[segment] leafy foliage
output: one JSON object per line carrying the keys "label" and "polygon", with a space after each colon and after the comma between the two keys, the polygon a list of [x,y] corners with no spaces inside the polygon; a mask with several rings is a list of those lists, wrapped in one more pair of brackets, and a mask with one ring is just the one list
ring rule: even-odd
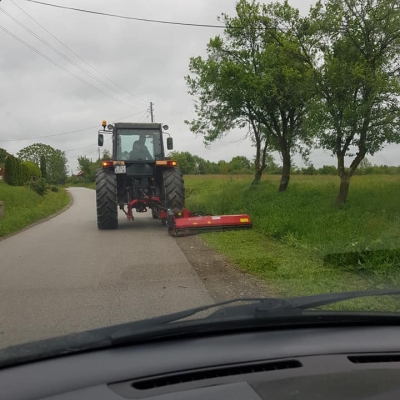
{"label": "leafy foliage", "polygon": [[22,161],[20,166],[24,168],[23,176],[24,174],[24,182],[26,182],[32,179],[33,180],[37,179],[41,177],[41,171],[39,166],[35,163],[31,161]]}
{"label": "leafy foliage", "polygon": [[66,178],[66,164],[67,160],[63,152],[48,145],[40,143],[36,143],[22,149],[18,153],[18,157],[22,160],[27,161],[31,161],[41,166],[42,173],[42,177],[46,178],[48,182],[55,183],[64,183]]}
{"label": "leafy foliage", "polygon": [[28,186],[38,194],[41,196],[43,196],[46,194],[47,190],[47,183],[45,179],[44,178],[40,178],[34,181],[30,181],[28,184]]}
{"label": "leafy foliage", "polygon": [[[314,70],[314,85],[319,97],[314,105],[311,121],[319,132],[319,142],[322,147],[329,150],[338,158],[338,172],[342,182],[337,201],[342,204],[346,200],[350,179],[365,156],[369,154],[373,155],[387,144],[400,142],[400,111],[398,97],[400,93],[399,78],[400,46],[400,27],[399,23],[400,11],[397,0],[328,0],[323,4],[319,2],[312,8],[309,16],[296,27],[296,34],[301,37],[303,53],[299,56]],[[353,157],[349,167],[345,167],[345,157]]]}
{"label": "leafy foliage", "polygon": [[[266,157],[268,150],[275,149],[281,152],[283,163],[283,172],[280,190],[286,190],[289,181],[291,158],[292,153],[299,150],[301,142],[308,142],[308,136],[302,128],[308,102],[313,94],[309,89],[311,81],[311,70],[306,64],[291,56],[294,46],[299,52],[300,44],[294,42],[294,36],[288,38],[286,33],[276,33],[279,37],[279,42],[268,31],[279,24],[281,19],[275,9],[252,1],[240,0],[236,7],[237,17],[231,18],[223,13],[222,18],[226,26],[224,37],[218,36],[210,40],[207,49],[207,60],[200,57],[191,58],[189,68],[193,76],[185,77],[191,94],[196,97],[195,110],[198,118],[190,122],[186,121],[192,132],[203,135],[206,143],[214,141],[234,128],[247,128],[247,134],[254,142],[256,149],[255,164],[255,183],[257,183],[266,167]],[[298,12],[285,3],[282,10],[287,18],[298,19]]]}
{"label": "leafy foliage", "polygon": [[0,149],[0,166],[4,164],[6,159],[9,154],[5,149],[1,148]]}
{"label": "leafy foliage", "polygon": [[21,178],[20,161],[15,157],[11,155],[9,155],[5,160],[5,170],[4,179],[7,184],[12,186],[16,186],[20,185]]}

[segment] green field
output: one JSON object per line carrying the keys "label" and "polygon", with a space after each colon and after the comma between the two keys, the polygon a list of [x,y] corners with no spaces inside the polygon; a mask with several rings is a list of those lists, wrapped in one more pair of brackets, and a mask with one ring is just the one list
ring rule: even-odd
{"label": "green field", "polygon": [[[338,178],[333,176],[293,176],[287,193],[277,193],[279,176],[265,176],[258,187],[250,188],[251,176],[185,176],[187,194],[187,207],[192,210],[201,210],[214,214],[247,213],[252,217],[253,230],[203,234],[203,238],[210,246],[227,255],[229,259],[245,270],[265,279],[269,284],[273,293],[283,295],[302,295],[326,292],[382,288],[400,285],[400,176],[355,176],[352,181],[348,201],[341,210],[334,203],[338,189]],[[398,308],[397,301],[381,299],[363,301],[363,308]],[[362,303],[354,301],[351,308],[355,308]],[[349,308],[349,302],[344,307]]]}
{"label": "green field", "polygon": [[5,202],[5,217],[0,220],[0,238],[7,235],[15,232],[39,220],[51,215],[65,207],[69,201],[69,196],[65,190],[61,189],[57,192],[48,191],[46,195],[42,197],[29,188],[25,187],[18,187],[6,185],[4,182],[0,181],[0,201]]}

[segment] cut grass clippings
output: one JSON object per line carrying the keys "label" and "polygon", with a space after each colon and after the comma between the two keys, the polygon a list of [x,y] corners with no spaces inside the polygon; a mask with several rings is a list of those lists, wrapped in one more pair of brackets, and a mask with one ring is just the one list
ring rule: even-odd
{"label": "cut grass clippings", "polygon": [[3,201],[5,206],[5,214],[4,218],[0,219],[0,238],[16,232],[32,224],[53,214],[67,206],[69,202],[69,196],[66,190],[60,188],[58,192],[53,192],[49,190],[43,197],[39,195],[29,188],[25,187],[21,187],[9,186],[0,180],[0,201]]}
{"label": "cut grass clippings", "polygon": [[[400,286],[400,208],[397,200],[400,196],[400,176],[355,176],[351,184],[348,202],[341,210],[334,203],[338,188],[338,178],[326,176],[294,176],[286,193],[277,192],[279,177],[266,176],[256,188],[250,188],[250,177],[196,176],[185,176],[185,183],[187,190],[187,208],[194,210],[200,210],[215,214],[249,213],[253,222],[253,229],[246,231],[235,231],[208,233],[203,235],[204,240],[213,248],[225,254],[233,262],[243,269],[267,281],[274,291],[286,296],[310,295],[320,293],[372,289]],[[332,309],[399,310],[399,303],[396,298],[376,298],[355,300],[334,305]]]}

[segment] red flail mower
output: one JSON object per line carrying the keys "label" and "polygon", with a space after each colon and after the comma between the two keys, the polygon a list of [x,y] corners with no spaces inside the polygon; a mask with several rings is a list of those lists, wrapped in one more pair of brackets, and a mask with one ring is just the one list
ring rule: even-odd
{"label": "red flail mower", "polygon": [[252,223],[249,215],[245,214],[229,215],[211,215],[200,212],[192,212],[183,207],[182,211],[176,213],[171,209],[166,208],[158,197],[147,197],[140,199],[135,199],[130,202],[126,214],[128,220],[133,220],[132,210],[135,209],[138,211],[146,212],[149,207],[153,212],[157,214],[163,225],[167,227],[170,235],[175,237],[192,235],[198,233],[208,231],[223,231],[237,229],[248,229],[252,227]]}

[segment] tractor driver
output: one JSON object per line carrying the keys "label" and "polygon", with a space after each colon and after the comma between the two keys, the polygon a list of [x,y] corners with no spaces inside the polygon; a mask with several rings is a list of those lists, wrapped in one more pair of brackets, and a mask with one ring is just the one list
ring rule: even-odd
{"label": "tractor driver", "polygon": [[131,155],[132,155],[134,159],[152,160],[153,158],[145,144],[146,139],[146,135],[140,135],[139,139],[133,143]]}

